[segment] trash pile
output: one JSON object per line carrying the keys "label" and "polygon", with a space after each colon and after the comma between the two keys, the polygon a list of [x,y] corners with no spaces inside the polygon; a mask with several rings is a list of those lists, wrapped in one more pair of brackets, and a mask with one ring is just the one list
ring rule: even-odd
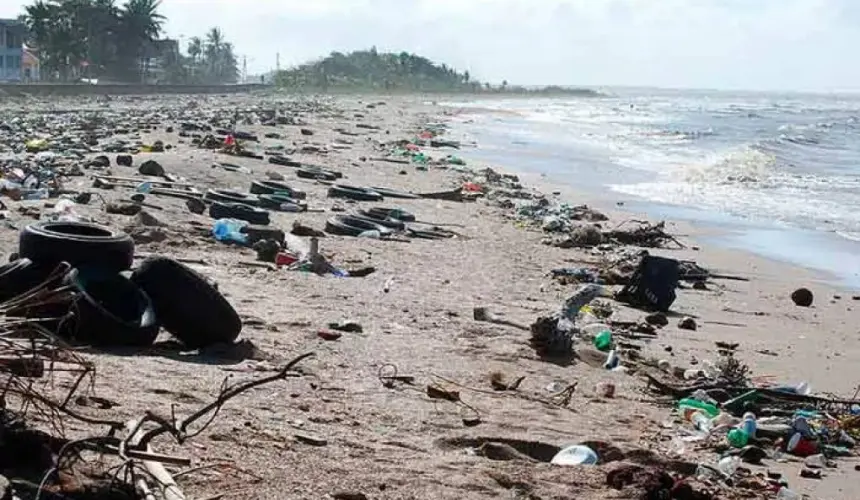
{"label": "trash pile", "polygon": [[702,369],[671,369],[664,363],[664,370],[643,372],[653,391],[669,398],[676,403],[681,424],[679,428],[673,427],[673,442],[677,453],[685,453],[689,447],[717,452],[721,457],[714,463],[701,463],[697,472],[699,478],[724,487],[740,486],[749,489],[778,493],[778,498],[800,498],[799,494],[790,490],[790,481],[776,473],[755,474],[743,464],[762,465],[791,461],[802,461],[800,477],[810,479],[820,479],[837,466],[838,457],[856,456],[855,447],[860,434],[860,400],[826,397],[813,395],[807,382],[794,385],[755,384],[749,368],[736,360],[734,353],[737,346],[718,343],[720,357],[717,363],[701,362]]}

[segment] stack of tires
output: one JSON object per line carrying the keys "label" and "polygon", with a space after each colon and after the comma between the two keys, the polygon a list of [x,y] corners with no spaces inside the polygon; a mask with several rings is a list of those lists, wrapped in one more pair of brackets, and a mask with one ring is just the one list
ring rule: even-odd
{"label": "stack of tires", "polygon": [[26,226],[19,235],[19,259],[0,267],[0,301],[6,301],[40,285],[62,263],[67,263],[72,267],[62,280],[75,294],[71,303],[49,305],[27,310],[27,315],[43,318],[63,318],[45,321],[45,326],[63,337],[98,346],[147,346],[153,343],[162,327],[191,349],[218,343],[232,343],[239,335],[242,325],[237,313],[225,298],[199,274],[177,261],[162,257],[147,259],[128,276],[134,260],[134,242],[128,235],[100,225],[77,222],[43,222]]}

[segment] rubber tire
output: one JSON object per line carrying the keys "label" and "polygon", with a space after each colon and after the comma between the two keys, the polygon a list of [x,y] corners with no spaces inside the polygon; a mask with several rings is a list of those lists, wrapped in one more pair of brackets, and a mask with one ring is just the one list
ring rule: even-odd
{"label": "rubber tire", "polygon": [[391,218],[378,218],[368,215],[367,211],[359,210],[353,215],[356,217],[373,223],[378,224],[395,231],[403,231],[406,229],[406,225],[403,221]]}
{"label": "rubber tire", "polygon": [[145,260],[133,273],[131,279],[149,295],[157,315],[165,329],[190,348],[199,348],[218,343],[233,343],[242,330],[242,322],[235,310],[221,293],[196,272],[183,264],[165,257],[156,257]]}
{"label": "rubber tire", "polygon": [[385,188],[379,187],[370,187],[373,191],[377,192],[386,198],[411,199],[418,199],[420,198],[417,194]]}
{"label": "rubber tire", "polygon": [[343,176],[338,173],[331,171],[320,169],[301,168],[296,171],[296,175],[301,178],[329,181],[335,181]]}
{"label": "rubber tire", "polygon": [[297,190],[284,183],[275,181],[252,181],[250,188],[250,193],[258,195],[267,195],[288,193],[291,198],[298,199],[306,199],[307,195],[305,192]]}
{"label": "rubber tire", "polygon": [[331,198],[342,198],[351,199],[357,201],[371,201],[375,202],[383,200],[383,196],[380,194],[368,188],[356,187],[344,185],[335,185],[329,188],[328,195]]}
{"label": "rubber tire", "polygon": [[51,266],[41,266],[34,264],[29,258],[21,258],[0,267],[0,303],[5,302],[29,291],[41,284],[49,277],[55,268]]}
{"label": "rubber tire", "polygon": [[265,210],[240,203],[227,203],[213,202],[209,208],[209,215],[214,219],[221,219],[225,218],[242,220],[254,225],[266,225],[270,224],[270,213]]}
{"label": "rubber tire", "polygon": [[289,197],[285,195],[273,194],[259,195],[260,207],[262,208],[279,211],[282,204],[293,204],[298,206],[304,211],[308,210],[306,204],[298,200]]}
{"label": "rubber tire", "polygon": [[19,235],[19,256],[30,260],[39,266],[54,267],[65,261],[77,268],[96,268],[116,272],[131,269],[134,257],[134,241],[126,234],[107,227],[94,224],[78,222],[43,222],[26,226]]}
{"label": "rubber tire", "polygon": [[61,324],[60,334],[97,346],[127,346],[144,347],[152,345],[158,335],[160,327],[152,301],[147,294],[129,279],[119,274],[99,272],[90,273],[73,269],[65,279],[65,283],[74,289],[78,297],[72,309],[74,316]]}
{"label": "rubber tire", "polygon": [[417,220],[415,215],[409,212],[397,208],[377,207],[373,207],[368,209],[360,211],[360,213],[364,214],[373,219],[393,219],[405,222],[414,222]]}
{"label": "rubber tire", "polygon": [[340,215],[328,219],[325,227],[325,231],[330,234],[346,236],[359,236],[361,233],[372,230],[377,230],[383,235],[389,235],[392,230],[374,222],[356,217]]}
{"label": "rubber tire", "polygon": [[288,158],[280,156],[270,156],[268,159],[268,163],[277,165],[298,168],[302,168],[302,163],[297,161],[292,160]]}
{"label": "rubber tire", "polygon": [[251,206],[257,206],[259,202],[258,198],[256,196],[227,190],[213,190],[209,189],[204,196],[204,201],[212,202],[231,203],[239,203]]}

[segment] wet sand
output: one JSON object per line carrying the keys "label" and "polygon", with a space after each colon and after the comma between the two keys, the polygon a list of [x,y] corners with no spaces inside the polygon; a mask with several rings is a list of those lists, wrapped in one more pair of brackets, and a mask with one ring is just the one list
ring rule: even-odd
{"label": "wet sand", "polygon": [[[524,440],[559,446],[586,441],[607,441],[625,449],[645,448],[665,457],[672,449],[671,408],[657,405],[640,378],[580,364],[563,367],[537,359],[522,330],[473,321],[472,307],[484,306],[525,325],[557,307],[576,287],[557,284],[547,274],[552,269],[596,261],[588,251],[543,246],[544,233],[512,224],[508,211],[486,202],[464,203],[434,200],[385,200],[427,221],[452,225],[462,237],[449,240],[398,242],[331,236],[321,239],[321,250],[336,265],[351,268],[373,266],[378,270],[366,278],[341,278],[248,266],[256,252],[216,242],[207,232],[213,220],[189,212],[182,200],[151,196],[147,200],[165,209],[149,211],[167,224],[164,242],[138,243],[136,252],[202,260],[194,268],[215,279],[247,323],[241,335],[266,354],[265,360],[228,361],[154,350],[131,354],[91,353],[99,369],[94,393],[120,404],[109,412],[121,419],[136,418],[148,410],[185,415],[213,398],[225,377],[237,380],[255,377],[304,352],[315,352],[317,357],[302,364],[311,375],[254,389],[226,405],[206,432],[180,448],[166,438],[154,444],[159,452],[193,457],[195,467],[223,463],[181,477],[180,486],[192,497],[315,499],[341,492],[360,492],[372,499],[576,498],[581,499],[628,498],[605,485],[606,468],[566,468],[525,460],[497,461],[475,454],[473,447],[485,441]],[[757,375],[788,383],[809,381],[814,390],[852,396],[856,383],[858,304],[849,292],[830,286],[810,271],[739,252],[703,247],[696,250],[657,250],[657,254],[692,260],[709,269],[750,278],[749,282],[716,280],[705,290],[680,289],[672,311],[697,318],[696,332],[678,329],[675,314],[642,353],[680,366],[716,357],[714,341],[739,342],[738,356]],[[344,183],[425,192],[461,186],[464,176],[451,170],[372,161],[381,154],[374,143],[412,137],[424,122],[444,119],[445,110],[414,98],[337,98],[328,108],[299,114],[308,125],[267,127],[240,124],[237,128],[261,135],[276,131],[283,139],[264,139],[259,147],[315,145],[327,153],[291,155],[294,159],[344,172]],[[287,107],[287,97],[150,97],[111,103],[105,110],[132,109],[137,114],[173,114],[139,137],[145,143],[161,140],[176,147],[170,152],[135,155],[135,166],[150,158],[203,189],[215,187],[246,191],[252,180],[266,179],[266,171],[279,171],[291,185],[308,193],[308,205],[321,213],[272,213],[272,225],[288,231],[295,220],[322,230],[335,200],[326,198],[327,185],[296,177],[293,169],[200,149],[165,129],[182,121],[183,110],[213,106]],[[793,490],[820,498],[852,498],[853,462],[848,459],[821,481],[798,478],[798,463],[766,465],[771,470],[783,469]],[[481,424],[468,428],[462,421],[474,411],[425,396],[428,384],[460,391],[460,398],[480,415]],[[95,200],[88,207],[75,206],[80,215],[114,227],[135,230],[135,217],[105,214]],[[547,193],[560,190],[563,198],[604,208],[613,204],[523,175],[522,183]],[[341,319],[361,323],[362,333],[346,333],[337,341],[321,341],[316,332]],[[545,403],[551,383],[578,384],[567,409]],[[517,393],[493,391],[489,380],[493,371],[512,379],[525,377]],[[669,224],[668,229],[691,247],[706,235],[693,225]],[[393,364],[401,375],[415,376],[414,383],[385,387],[378,374]],[[788,297],[800,285],[816,293],[813,308],[797,308]],[[614,318],[640,320],[646,314],[613,302]],[[0,247],[7,255],[16,249],[17,230],[6,228]],[[615,399],[599,398],[594,387],[605,380],[617,384]],[[714,453],[689,448],[682,459],[716,461]],[[95,190],[109,201],[130,196],[130,190]],[[248,173],[211,168],[217,160],[247,167]],[[76,177],[66,187],[91,190],[89,177]],[[611,209],[609,225],[638,216]],[[8,220],[18,228],[31,219],[12,209]],[[71,435],[91,434],[92,428],[69,421]],[[320,436],[326,445],[313,447],[295,436]],[[135,175],[136,169],[112,166],[113,175]],[[355,127],[359,122],[380,126],[380,131]],[[453,151],[427,149],[430,156],[443,156]],[[302,136],[300,128],[312,128],[314,136]],[[387,104],[369,109],[366,104],[380,101]],[[45,202],[21,202],[41,209]],[[71,100],[53,106],[78,106]],[[338,127],[359,135],[345,136]]]}

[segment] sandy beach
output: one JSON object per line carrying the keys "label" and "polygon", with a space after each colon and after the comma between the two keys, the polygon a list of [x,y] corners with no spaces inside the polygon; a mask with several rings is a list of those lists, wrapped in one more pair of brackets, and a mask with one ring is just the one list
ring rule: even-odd
{"label": "sandy beach", "polygon": [[[584,362],[561,366],[538,359],[528,342],[529,333],[513,327],[474,321],[473,308],[483,306],[511,321],[528,325],[538,316],[556,311],[577,286],[559,284],[549,271],[601,262],[594,250],[548,247],[544,231],[514,222],[511,211],[486,198],[471,203],[425,199],[386,200],[381,205],[396,206],[460,235],[452,239],[393,241],[327,235],[320,239],[320,250],[336,266],[352,269],[373,266],[377,271],[364,278],[341,278],[255,265],[255,250],[218,242],[211,235],[212,218],[191,213],[183,200],[149,195],[146,201],[163,208],[148,210],[164,227],[143,227],[136,216],[106,214],[97,200],[73,207],[80,217],[126,231],[137,238],[137,255],[164,255],[198,262],[191,267],[215,280],[245,321],[242,336],[260,351],[250,359],[225,359],[155,348],[138,352],[85,352],[98,365],[93,394],[118,404],[110,410],[81,407],[80,411],[125,420],[153,411],[183,415],[213,399],[226,376],[233,381],[259,377],[308,351],[317,355],[302,365],[306,375],[254,389],[227,404],[204,433],[180,447],[167,438],[156,442],[159,452],[192,457],[196,470],[177,479],[188,498],[273,499],[563,499],[634,498],[605,484],[610,464],[591,467],[560,467],[528,457],[493,461],[485,443],[531,442],[555,446],[602,440],[624,450],[649,450],[662,459],[715,463],[715,452],[688,444],[680,455],[673,438],[685,424],[673,417],[673,407],[658,403],[640,376],[604,370]],[[343,183],[425,193],[455,188],[481,177],[434,165],[426,168],[374,160],[387,151],[379,143],[412,138],[428,122],[444,121],[457,110],[434,105],[418,97],[326,97],[318,107],[294,107],[290,96],[247,96],[118,98],[107,105],[72,99],[52,102],[48,119],[64,119],[57,109],[92,109],[121,118],[131,130],[150,122],[153,129],[123,136],[149,145],[158,139],[174,147],[166,152],[135,154],[133,168],[110,166],[112,175],[137,176],[137,166],[149,158],[201,189],[218,188],[247,192],[250,183],[277,171],[291,186],[307,192],[308,213],[272,213],[272,226],[289,231],[295,221],[322,231],[335,203],[349,209],[359,206],[326,197],[329,184],[295,177],[295,169],[199,148],[180,135],[180,123],[207,110],[293,109],[304,125],[265,126],[240,118],[236,127],[262,138],[248,147],[260,151],[279,146],[298,149],[292,159],[342,172]],[[650,342],[640,342],[642,358],[662,359],[683,369],[717,357],[715,342],[739,343],[736,355],[760,380],[782,385],[807,381],[814,392],[852,398],[858,383],[853,376],[860,351],[856,328],[860,295],[831,285],[828,277],[809,270],[706,244],[709,229],[667,220],[667,228],[686,248],[649,249],[653,254],[695,262],[707,269],[750,280],[708,280],[706,289],[680,288],[667,323]],[[481,165],[469,160],[469,149],[423,148],[429,156],[461,155],[472,169],[518,174],[524,189],[595,208],[610,216],[604,227],[643,217],[604,199],[516,171],[516,165]],[[799,478],[801,459],[750,467],[756,472],[781,471],[793,491],[822,499],[854,499],[855,458],[844,458],[820,480]],[[35,219],[19,206],[45,213],[56,200],[11,202],[0,242],[4,256],[16,252],[18,229]],[[129,198],[129,189],[94,190],[89,172],[66,182],[67,189],[98,192],[107,202]],[[331,323],[347,320],[358,322],[363,329],[326,342],[317,335]],[[642,321],[647,313],[608,299],[616,320]],[[567,406],[550,404],[551,388],[577,383]],[[811,289],[816,299],[810,308],[796,307],[789,297],[799,286]],[[460,405],[427,397],[427,385],[459,392]],[[493,372],[512,380],[524,377],[516,392],[492,390]],[[775,493],[737,490],[713,498],[775,498]],[[71,437],[91,434],[92,427],[68,419],[66,430]],[[617,387],[613,399],[600,396],[597,386],[608,381]],[[392,372],[414,378],[411,383],[383,383]],[[11,102],[7,114],[19,107],[35,112],[42,104]],[[219,160],[245,167],[241,172],[212,167]],[[695,318],[696,331],[677,328],[682,317]],[[460,140],[455,126],[444,138]]]}

